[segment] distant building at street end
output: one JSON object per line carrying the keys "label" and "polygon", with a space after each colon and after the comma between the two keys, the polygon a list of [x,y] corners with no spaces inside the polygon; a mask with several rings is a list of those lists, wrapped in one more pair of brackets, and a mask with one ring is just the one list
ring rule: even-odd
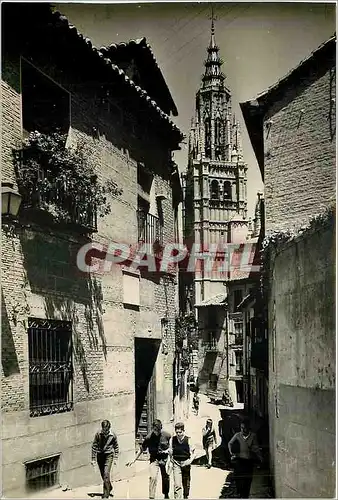
{"label": "distant building at street end", "polygon": [[[215,39],[214,21],[212,21],[210,42],[208,47],[204,73],[200,87],[196,94],[195,115],[192,122],[189,140],[188,167],[183,177],[184,202],[183,207],[183,222],[185,242],[190,249],[194,244],[198,251],[206,250],[214,254],[216,264],[210,271],[205,264],[197,267],[193,274],[181,269],[180,276],[181,290],[192,296],[198,322],[199,347],[198,352],[199,362],[197,384],[202,392],[218,397],[228,391],[233,402],[243,403],[243,315],[236,307],[249,292],[253,282],[250,264],[245,270],[227,268],[231,260],[229,248],[239,248],[246,243],[253,243],[251,222],[247,215],[247,175],[248,167],[243,158],[241,134],[238,121],[232,110],[232,98],[230,89],[226,86],[226,77],[221,70],[222,62]],[[187,307],[182,299],[183,310]],[[227,251],[223,250],[230,244]]]}
{"label": "distant building at street end", "polygon": [[242,103],[241,107],[249,134],[265,183],[265,239],[263,245],[263,298],[267,305],[268,369],[269,388],[268,403],[271,463],[275,479],[275,498],[294,497],[332,498],[335,494],[336,475],[335,454],[336,433],[335,426],[335,337],[335,207],[336,185],[336,39],[334,35],[278,82],[253,100]]}

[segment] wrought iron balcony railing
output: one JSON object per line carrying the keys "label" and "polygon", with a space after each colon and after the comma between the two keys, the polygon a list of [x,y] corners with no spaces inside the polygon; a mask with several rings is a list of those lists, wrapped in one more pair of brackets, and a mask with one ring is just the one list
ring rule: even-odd
{"label": "wrought iron balcony railing", "polygon": [[141,209],[139,209],[137,213],[138,217],[138,241],[143,243],[152,245],[156,243],[163,245],[163,228],[158,217],[148,213]]}
{"label": "wrought iron balcony railing", "polygon": [[232,344],[238,346],[242,346],[243,344],[243,334],[235,334],[232,341]]}
{"label": "wrought iron balcony railing", "polygon": [[[52,214],[54,214],[53,205],[57,208],[57,212],[62,215],[63,221],[60,220],[60,215],[58,217],[59,221],[68,223],[85,228],[92,232],[97,232],[97,212],[96,207],[86,201],[86,196],[79,194],[75,197],[67,191],[67,186],[66,182],[49,180],[49,185],[48,189],[41,190],[37,189],[32,193],[22,192],[23,199],[22,202],[23,207],[37,209],[43,209]],[[39,176],[43,175],[42,171]]]}

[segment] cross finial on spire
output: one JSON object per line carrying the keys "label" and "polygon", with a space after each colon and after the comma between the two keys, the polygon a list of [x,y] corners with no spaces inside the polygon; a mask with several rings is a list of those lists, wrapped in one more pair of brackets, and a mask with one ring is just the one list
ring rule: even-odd
{"label": "cross finial on spire", "polygon": [[215,33],[214,20],[215,22],[214,12],[214,8],[212,4],[211,9],[211,18],[212,22],[211,27],[211,34],[214,35]]}
{"label": "cross finial on spire", "polygon": [[215,23],[216,17],[214,13],[214,7],[212,2],[211,5],[211,14],[209,17],[209,18],[211,21],[211,38],[209,47],[214,48],[216,44],[215,43]]}
{"label": "cross finial on spire", "polygon": [[211,34],[209,46],[207,47],[207,51],[208,55],[205,64],[206,69],[203,78],[204,86],[208,84],[206,83],[211,81],[215,84],[220,84],[224,80],[224,76],[221,72],[220,69],[222,62],[219,56],[219,49],[215,41],[215,23],[216,17],[214,13],[214,9],[213,2],[210,2],[211,12],[211,16],[208,17],[211,21]]}
{"label": "cross finial on spire", "polygon": [[211,26],[211,34],[214,35],[215,33],[215,27],[214,23],[217,18],[216,17],[214,13],[214,7],[212,2],[211,5],[211,16],[208,18],[212,21]]}

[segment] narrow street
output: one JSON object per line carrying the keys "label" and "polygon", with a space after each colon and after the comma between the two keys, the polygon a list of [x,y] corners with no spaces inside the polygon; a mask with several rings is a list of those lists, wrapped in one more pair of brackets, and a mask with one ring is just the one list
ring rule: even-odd
{"label": "narrow street", "polygon": [[336,498],[336,258],[336,7],[333,2],[229,2],[190,1],[28,2],[8,0],[2,4],[2,163],[1,392],[2,498],[78,499],[101,498],[139,499],[184,496],[191,499],[252,498]]}
{"label": "narrow street", "polygon": [[[190,499],[197,499],[205,498],[212,499],[234,497],[235,489],[231,480],[232,472],[218,467],[206,468],[204,464],[204,452],[201,441],[201,430],[207,417],[212,418],[216,428],[220,417],[220,410],[225,408],[224,406],[211,404],[206,396],[200,394],[200,408],[199,415],[195,416],[190,410],[189,418],[185,421],[186,430],[196,448],[196,459],[191,471],[191,482]],[[148,497],[148,462],[138,460],[132,469],[121,467],[119,475],[115,475],[115,498],[132,498],[139,499]],[[35,494],[33,498],[58,498],[62,499],[75,498],[88,498],[90,493],[95,493],[99,496],[102,491],[102,484],[98,480],[97,484],[84,486],[71,490],[63,491],[59,489],[43,493],[39,495]],[[269,490],[266,481],[266,472],[262,470],[255,470],[250,497],[255,498],[269,498]],[[160,476],[157,487],[157,498],[162,498]],[[233,408],[234,413],[241,412],[243,405],[239,404]],[[173,489],[171,484],[170,498],[173,498]],[[173,427],[169,430],[173,432]]]}

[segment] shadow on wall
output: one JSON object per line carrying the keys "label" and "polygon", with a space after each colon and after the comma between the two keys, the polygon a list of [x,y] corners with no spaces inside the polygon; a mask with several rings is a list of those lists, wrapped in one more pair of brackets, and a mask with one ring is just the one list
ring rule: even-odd
{"label": "shadow on wall", "polygon": [[20,372],[19,364],[9,320],[3,294],[3,290],[1,293],[1,358],[3,373],[5,377],[16,374]]}
{"label": "shadow on wall", "polygon": [[32,292],[43,297],[45,310],[45,317],[49,319],[62,319],[72,322],[73,338],[73,344],[75,359],[81,371],[85,387],[88,393],[90,388],[89,379],[89,372],[87,351],[97,351],[101,350],[106,358],[107,354],[106,341],[102,318],[103,311],[102,304],[103,299],[101,284],[98,279],[80,272],[76,266],[76,254],[81,244],[68,241],[55,236],[31,232],[23,232],[20,236],[22,250],[24,258],[24,266],[28,283]]}

